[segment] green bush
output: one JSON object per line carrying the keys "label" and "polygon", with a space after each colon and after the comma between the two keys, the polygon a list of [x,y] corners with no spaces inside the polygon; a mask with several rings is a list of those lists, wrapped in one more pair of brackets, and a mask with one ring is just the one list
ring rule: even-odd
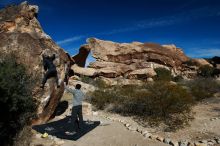
{"label": "green bush", "polygon": [[97,108],[103,110],[105,107],[106,106],[114,101],[114,98],[116,98],[116,96],[114,96],[114,93],[103,90],[97,90],[91,95],[96,98],[92,98],[91,101]]}
{"label": "green bush", "polygon": [[86,76],[81,75],[83,76],[81,76],[81,81],[85,83],[92,84],[94,81],[94,79],[90,77]]}
{"label": "green bush", "polygon": [[208,65],[204,65],[199,68],[198,75],[202,77],[208,78],[212,77],[214,72],[214,68]]}
{"label": "green bush", "polygon": [[189,88],[191,93],[196,101],[199,101],[203,99],[212,97],[215,94],[213,93],[219,92],[220,86],[220,84],[215,80],[211,78],[200,78],[193,80],[186,83]]}
{"label": "green bush", "polygon": [[92,83],[92,85],[94,85],[96,87],[103,89],[110,87],[112,85],[108,85],[104,80],[100,78],[96,78]]}
{"label": "green bush", "polygon": [[16,62],[16,56],[12,54],[4,56],[1,56],[0,65],[0,96],[1,94],[0,103],[0,115],[4,116],[0,119],[0,144],[1,146],[8,145],[12,145],[15,138],[24,127],[29,124],[31,118],[33,117],[36,110],[36,106],[34,101],[32,97],[33,79],[28,75],[24,66]]}
{"label": "green bush", "polygon": [[31,141],[32,141],[31,137],[33,136],[32,132],[30,132],[32,128],[31,126],[26,126],[19,132],[20,133],[16,135],[15,140],[13,145],[16,146],[30,146]]}
{"label": "green bush", "polygon": [[171,81],[172,77],[171,75],[171,71],[168,70],[164,68],[156,68],[155,71],[157,74],[154,78],[154,80],[161,81]]}
{"label": "green bush", "polygon": [[103,109],[109,105],[114,105],[111,111],[123,114],[124,115],[135,116],[143,120],[147,120],[153,123],[157,123],[160,121],[164,122],[171,129],[179,128],[183,123],[187,122],[188,118],[186,114],[190,112],[190,108],[193,103],[192,96],[184,89],[180,86],[176,85],[173,85],[168,82],[163,81],[159,81],[145,86],[136,86],[132,85],[128,86],[115,86],[111,88],[96,90],[93,94],[92,99],[92,103],[99,109]]}
{"label": "green bush", "polygon": [[188,92],[180,86],[171,84],[167,82],[162,82],[164,81],[160,82],[155,82],[154,84],[150,85],[148,89],[150,93],[149,97],[152,102],[154,102],[149,104],[152,105],[158,105],[152,108],[151,112],[153,116],[154,115],[158,116],[158,113],[160,117],[166,118],[169,114],[180,113],[183,111],[188,110],[190,106],[193,102],[192,98]]}
{"label": "green bush", "polygon": [[188,66],[194,66],[198,65],[194,62],[196,61],[194,61],[191,59],[183,63],[186,64]]}
{"label": "green bush", "polygon": [[164,121],[164,123],[168,126],[167,129],[172,130],[178,129],[188,122],[189,119],[191,118],[190,113],[191,106],[192,106],[194,102],[192,97],[188,91],[182,87],[178,85],[174,85],[167,82],[161,81],[163,82],[157,82],[152,85],[150,85],[149,89],[150,93],[149,98],[148,98],[150,102],[149,105],[149,111],[151,111],[151,116],[149,117],[153,119],[152,120],[156,119]]}
{"label": "green bush", "polygon": [[178,75],[174,77],[173,76],[172,81],[176,82],[180,82],[184,80],[184,78],[180,75]]}

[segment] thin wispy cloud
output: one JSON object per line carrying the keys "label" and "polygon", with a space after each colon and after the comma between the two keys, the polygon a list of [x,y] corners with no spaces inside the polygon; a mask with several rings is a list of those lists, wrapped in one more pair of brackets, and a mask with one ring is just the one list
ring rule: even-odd
{"label": "thin wispy cloud", "polygon": [[176,24],[189,21],[196,19],[204,18],[206,17],[219,16],[219,10],[215,9],[211,9],[208,7],[201,7],[203,8],[194,9],[187,12],[183,12],[178,14],[176,14],[169,16],[161,17],[153,19],[144,20],[136,22],[131,26],[130,27],[115,29],[110,31],[98,33],[95,35],[109,35],[126,32],[130,32],[139,30],[152,28],[159,27],[167,26]]}
{"label": "thin wispy cloud", "polygon": [[[99,32],[91,35],[96,36],[110,35],[128,32],[138,31],[139,30],[148,29],[152,28],[169,26],[182,23],[182,22],[186,22],[194,20],[208,17],[219,16],[219,12],[220,13],[218,9],[210,9],[210,7],[206,6],[208,7],[203,7],[195,9],[190,10],[186,12],[182,12],[177,14],[151,19],[139,21],[133,23],[128,27],[120,28],[111,30],[104,32]],[[60,41],[56,42],[60,45],[78,41],[84,38],[89,35],[79,35],[81,36],[77,36]]]}
{"label": "thin wispy cloud", "polygon": [[124,28],[114,29],[110,31],[98,33],[95,35],[111,35],[120,33],[129,32],[136,31],[144,29],[152,28],[156,27],[165,26],[171,25],[177,22],[176,21],[175,19],[164,19],[160,18],[162,19],[152,20],[146,20],[140,21],[134,24],[130,27]]}
{"label": "thin wispy cloud", "polygon": [[59,45],[63,45],[74,42],[78,41],[86,37],[85,35],[78,35],[80,36],[76,36],[69,38],[67,38],[63,40],[55,42]]}
{"label": "thin wispy cloud", "polygon": [[190,52],[192,53],[186,54],[189,56],[193,58],[203,58],[207,57],[220,56],[220,47],[219,49],[217,48],[208,48],[206,49],[202,48],[204,49],[197,48],[193,48],[193,50],[192,48]]}
{"label": "thin wispy cloud", "polygon": [[109,31],[97,33],[94,35],[111,35],[125,32],[129,32],[139,30],[139,28],[135,27],[126,27],[128,28],[124,28],[114,29]]}
{"label": "thin wispy cloud", "polygon": [[[174,19],[176,18],[171,17],[173,18],[167,19],[162,18],[155,20],[151,20],[147,22],[146,20],[142,21],[137,22],[139,23],[134,24],[130,27],[115,29],[109,31],[96,33],[92,35],[96,36],[111,35],[120,33],[136,31],[149,28],[157,27],[161,26],[165,26],[173,24],[177,22],[178,21]],[[87,38],[85,37],[89,35],[79,35],[81,36],[76,36],[62,40],[57,42],[58,45],[63,45],[69,43],[78,41],[82,39]]]}

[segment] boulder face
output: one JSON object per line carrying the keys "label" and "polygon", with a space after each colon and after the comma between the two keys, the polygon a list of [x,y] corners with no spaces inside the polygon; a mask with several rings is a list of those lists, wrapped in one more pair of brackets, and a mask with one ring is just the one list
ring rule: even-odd
{"label": "boulder face", "polygon": [[90,63],[89,68],[93,68],[96,69],[96,76],[102,76],[110,78],[113,78],[121,76],[129,79],[132,78],[150,78],[156,75],[154,71],[155,68],[162,67],[171,70],[174,75],[177,75],[181,73],[184,67],[182,64],[185,62],[189,61],[189,58],[184,54],[182,50],[174,45],[161,45],[153,43],[142,43],[138,42],[128,43],[117,43],[109,41],[105,41],[94,38],[87,39],[87,44],[82,47],[87,46],[87,50],[91,50],[92,55],[97,61]]}
{"label": "boulder face", "polygon": [[[60,80],[60,88],[55,88],[54,83],[55,83],[53,78],[49,79],[44,90],[40,89],[37,83],[36,87],[33,92],[35,97],[40,103],[38,111],[38,118],[33,121],[33,124],[38,124],[43,123],[49,120],[55,109],[59,101],[62,96],[64,91],[63,82],[65,72],[67,64],[73,62],[71,58],[65,51],[55,44],[53,40],[43,31],[36,17],[38,12],[38,6],[34,6],[30,5],[26,2],[24,2],[19,5],[10,6],[0,10],[0,53],[8,53],[13,52],[17,57],[19,62],[23,64],[27,67],[29,73],[40,76],[39,84],[40,83],[44,73],[43,69],[42,60],[42,54],[50,55],[55,54],[56,58],[54,62],[57,67],[59,80]],[[45,107],[43,102],[47,98],[48,100]]]}
{"label": "boulder face", "polygon": [[174,45],[164,45],[162,46],[158,44],[152,43],[143,43],[135,42],[128,44],[130,43],[116,43],[109,41],[104,41],[93,38],[91,38],[87,40],[88,44],[90,47],[93,54],[93,57],[97,59],[98,60],[102,60],[108,62],[112,62],[121,63],[129,65],[134,63],[138,63],[142,61],[146,62],[156,62],[156,63],[171,67],[176,68],[184,62],[188,60],[189,58],[184,54],[182,50],[178,48]]}

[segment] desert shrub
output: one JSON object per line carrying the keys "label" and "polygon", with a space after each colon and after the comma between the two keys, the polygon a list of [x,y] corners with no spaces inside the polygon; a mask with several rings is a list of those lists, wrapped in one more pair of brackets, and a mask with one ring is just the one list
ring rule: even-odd
{"label": "desert shrub", "polygon": [[[102,85],[103,84],[101,81],[101,88],[100,88],[94,92],[92,94],[91,102],[99,109],[103,109],[110,104],[114,103],[114,105],[115,105],[122,102],[120,101],[123,100],[128,96],[130,97],[131,93],[133,93],[132,85],[130,86],[113,86],[105,88],[102,87],[107,87]],[[100,85],[99,82],[98,84]]]}
{"label": "desert shrub", "polygon": [[94,81],[94,79],[90,77],[86,76],[81,75],[83,76],[81,76],[81,81],[85,83],[92,84]]}
{"label": "desert shrub", "polygon": [[183,124],[188,122],[189,118],[191,118],[190,113],[191,106],[192,106],[194,102],[192,97],[187,90],[178,85],[174,85],[167,82],[161,81],[163,82],[157,82],[151,85],[148,89],[150,93],[148,97],[149,103],[148,109],[150,113],[150,117],[155,123],[154,119],[161,120],[167,125],[169,130],[174,130],[183,126]]}
{"label": "desert shrub", "polygon": [[188,66],[196,66],[197,64],[191,59],[183,63],[186,64]]}
{"label": "desert shrub", "polygon": [[16,58],[16,56],[12,54],[4,56],[1,56],[0,65],[0,96],[1,94],[0,103],[0,115],[4,116],[0,119],[0,145],[3,146],[8,145],[12,145],[15,138],[25,126],[29,124],[30,120],[34,115],[36,108],[35,102],[32,97],[32,92],[33,84],[34,82],[32,78],[26,71],[25,67],[22,65],[17,63]]}
{"label": "desert shrub", "polygon": [[148,89],[150,93],[149,97],[150,99],[148,100],[152,100],[153,103],[152,104],[150,103],[149,105],[156,105],[158,106],[153,106],[151,112],[152,115],[158,115],[165,118],[170,114],[177,113],[181,113],[181,111],[184,111],[189,109],[189,107],[193,102],[192,98],[188,92],[180,86],[171,84],[167,82],[162,82],[164,81],[160,82],[155,82],[154,84],[150,85]]}
{"label": "desert shrub", "polygon": [[93,104],[99,109],[103,110],[105,106],[106,106],[111,103],[114,102],[114,98],[117,98],[113,92],[111,92],[104,90],[96,90],[92,95],[93,99],[92,97],[91,100],[92,104]]}
{"label": "desert shrub", "polygon": [[215,80],[211,78],[200,78],[190,81],[186,82],[187,87],[188,86],[191,93],[196,101],[199,101],[203,99],[212,97],[214,93],[218,92],[220,89],[220,84]]}
{"label": "desert shrub", "polygon": [[213,73],[213,77],[219,77],[220,75],[220,69],[216,68],[214,68]]}
{"label": "desert shrub", "polygon": [[208,78],[212,77],[214,72],[214,68],[208,65],[204,65],[200,67],[198,73],[198,75],[203,77]]}
{"label": "desert shrub", "polygon": [[173,76],[172,81],[176,82],[180,82],[184,80],[184,78],[180,75],[178,75],[174,77]]}
{"label": "desert shrub", "polygon": [[32,128],[30,127],[32,126],[26,126],[19,132],[20,133],[16,135],[15,140],[13,145],[16,146],[29,146],[31,142],[32,133],[30,132]]}
{"label": "desert shrub", "polygon": [[97,78],[92,82],[92,86],[93,84],[96,88],[97,87],[101,89],[104,89],[110,87],[111,85],[106,84],[106,83],[103,79],[99,78]]}
{"label": "desert shrub", "polygon": [[161,68],[156,68],[155,71],[157,74],[154,78],[154,80],[161,81],[171,81],[172,77],[171,75],[171,71],[167,70],[169,69]]}
{"label": "desert shrub", "polygon": [[104,90],[98,90],[93,93],[92,99],[92,103],[99,109],[104,109],[108,105],[114,105],[112,111],[125,115],[134,116],[143,120],[147,120],[152,123],[163,122],[169,126],[167,127],[174,129],[180,127],[183,123],[187,121],[187,117],[186,114],[190,112],[190,108],[193,103],[193,100],[190,94],[184,89],[180,86],[176,85],[173,85],[168,82],[163,81],[159,81],[152,84],[145,86],[136,86],[132,85],[128,86],[115,86],[110,89],[109,88]]}

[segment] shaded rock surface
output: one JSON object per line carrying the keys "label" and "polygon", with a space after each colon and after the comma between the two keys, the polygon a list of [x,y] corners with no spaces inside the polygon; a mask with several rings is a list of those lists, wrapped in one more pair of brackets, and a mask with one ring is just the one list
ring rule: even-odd
{"label": "shaded rock surface", "polygon": [[[37,83],[36,87],[33,92],[34,96],[40,103],[47,97],[49,97],[48,104],[44,107],[41,103],[40,105],[38,111],[38,118],[33,121],[33,124],[37,124],[46,122],[50,117],[53,113],[58,103],[64,92],[63,81],[67,63],[73,62],[70,56],[53,41],[48,35],[44,33],[36,17],[38,12],[38,6],[30,5],[26,2],[24,2],[19,5],[8,6],[0,11],[0,52],[4,54],[12,52],[17,55],[18,62],[24,64],[27,68],[29,73],[37,75],[42,78],[44,73],[42,63],[42,54],[50,55],[55,54],[56,58],[54,62],[57,68],[58,72],[58,76],[60,80],[60,88],[55,88],[53,78],[50,79],[46,85],[45,90],[39,89],[39,84]],[[38,80],[41,82],[41,79]]]}

